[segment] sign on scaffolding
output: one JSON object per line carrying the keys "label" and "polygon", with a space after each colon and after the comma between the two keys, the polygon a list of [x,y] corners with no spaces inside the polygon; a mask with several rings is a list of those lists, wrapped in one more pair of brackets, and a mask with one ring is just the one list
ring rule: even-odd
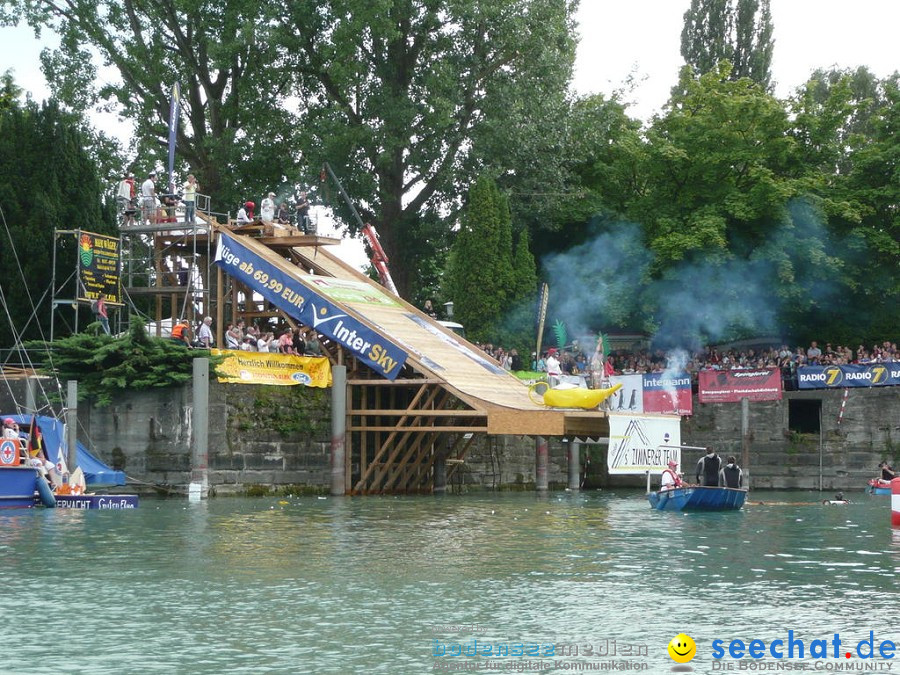
{"label": "sign on scaffolding", "polygon": [[78,300],[91,301],[98,299],[101,293],[105,294],[107,304],[117,304],[122,302],[121,289],[121,242],[119,238],[80,230],[77,235],[78,245]]}

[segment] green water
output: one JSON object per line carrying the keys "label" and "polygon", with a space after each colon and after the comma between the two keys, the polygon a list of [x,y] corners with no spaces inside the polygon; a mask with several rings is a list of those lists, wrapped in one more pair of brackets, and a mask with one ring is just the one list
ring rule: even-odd
{"label": "green water", "polygon": [[[900,559],[900,542],[890,531],[890,498],[854,494],[849,506],[822,506],[820,493],[752,493],[750,500],[801,503],[746,506],[741,513],[685,514],[651,512],[639,491],[574,494],[486,494],[477,496],[255,499],[221,498],[201,503],[144,500],[137,511],[28,510],[0,512],[0,619],[8,631],[0,657],[1,673],[442,673],[445,666],[462,664],[466,657],[433,655],[441,646],[514,643],[645,646],[646,654],[634,659],[656,673],[671,672],[665,646],[679,632],[690,634],[699,645],[694,672],[716,672],[710,650],[713,639],[786,639],[789,628],[810,641],[840,633],[844,646],[875,633],[876,640],[900,640],[893,586]],[[530,672],[575,672],[574,665],[612,662],[613,657],[567,657],[568,670],[552,665],[559,655]],[[510,672],[520,672],[528,658],[510,656],[492,660]],[[900,671],[900,657],[878,663]]]}

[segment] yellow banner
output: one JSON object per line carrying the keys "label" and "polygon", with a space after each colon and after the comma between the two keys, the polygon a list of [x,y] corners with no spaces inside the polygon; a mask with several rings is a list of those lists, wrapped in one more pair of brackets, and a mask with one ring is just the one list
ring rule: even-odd
{"label": "yellow banner", "polygon": [[222,364],[215,369],[219,382],[230,383],[279,385],[284,386],[301,385],[324,388],[333,385],[330,364],[326,357],[311,357],[282,354],[213,349],[212,354],[226,357]]}

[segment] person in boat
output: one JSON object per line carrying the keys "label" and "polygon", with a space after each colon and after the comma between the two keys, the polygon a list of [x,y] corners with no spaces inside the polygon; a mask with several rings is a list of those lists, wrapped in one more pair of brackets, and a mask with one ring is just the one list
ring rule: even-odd
{"label": "person in boat", "polygon": [[706,455],[699,460],[697,465],[696,472],[697,483],[702,486],[708,486],[715,487],[719,485],[719,474],[722,464],[721,459],[713,449],[709,448]]}
{"label": "person in boat", "polygon": [[[32,451],[32,454],[27,457],[27,462],[41,473],[43,477],[49,481],[53,481],[55,466],[53,463],[48,461],[41,448]],[[19,427],[12,418],[7,418],[3,420],[3,429],[2,438],[7,439],[22,440]],[[23,454],[29,454],[24,449]]]}
{"label": "person in boat", "polygon": [[892,468],[887,461],[882,461],[878,466],[881,471],[881,480],[890,482],[896,475]]}
{"label": "person in boat", "polygon": [[683,482],[681,477],[677,470],[677,462],[671,459],[668,463],[667,468],[663,472],[661,478],[661,486],[660,491],[669,490],[683,486]]}
{"label": "person in boat", "polygon": [[742,470],[736,463],[736,458],[733,456],[729,456],[725,465],[719,472],[718,484],[720,487],[737,488],[742,488]]}

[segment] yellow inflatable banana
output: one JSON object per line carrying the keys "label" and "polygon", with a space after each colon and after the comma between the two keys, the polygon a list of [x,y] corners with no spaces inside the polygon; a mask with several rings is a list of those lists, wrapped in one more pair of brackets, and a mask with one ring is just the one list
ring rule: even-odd
{"label": "yellow inflatable banana", "polygon": [[529,397],[535,402],[550,407],[594,409],[624,385],[620,383],[605,389],[589,389],[581,388],[559,389],[548,389],[544,392],[542,401],[533,397],[535,386],[547,384],[542,382],[538,382],[531,385],[529,389]]}

